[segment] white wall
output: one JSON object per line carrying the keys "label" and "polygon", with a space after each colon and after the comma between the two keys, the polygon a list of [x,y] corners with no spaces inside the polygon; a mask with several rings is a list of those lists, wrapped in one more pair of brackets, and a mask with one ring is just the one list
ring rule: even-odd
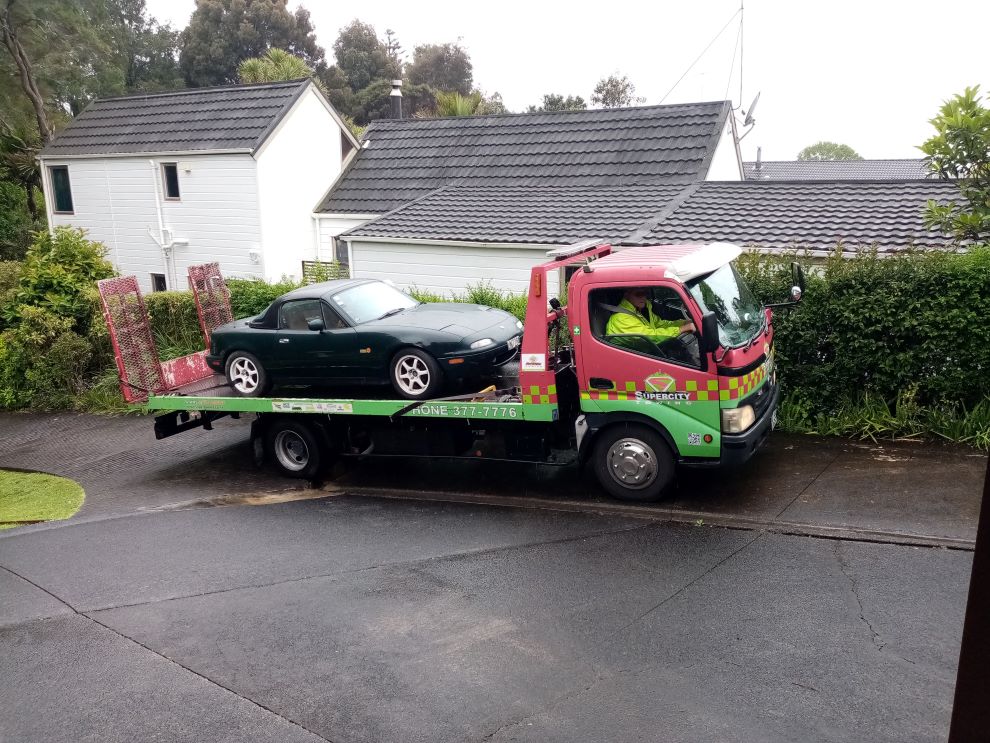
{"label": "white wall", "polygon": [[[495,288],[520,293],[527,292],[531,266],[547,261],[545,246],[491,247],[433,244],[424,245],[363,242],[356,238],[351,244],[353,261],[351,274],[355,278],[375,278],[394,281],[403,290],[412,287],[446,296],[463,293],[468,286],[488,280]],[[557,290],[557,275],[551,273],[549,295],[555,297]]]}
{"label": "white wall", "polygon": [[[727,117],[714,155],[706,176],[705,181],[742,181],[742,166],[736,151],[730,119]],[[733,115],[730,111],[729,118]]]}
{"label": "white wall", "polygon": [[258,187],[261,211],[261,230],[266,278],[274,280],[286,275],[297,278],[301,276],[302,260],[316,260],[318,238],[311,211],[342,168],[342,146],[340,129],[316,92],[310,87],[303,94],[279,125],[261,150],[256,154]]}
{"label": "white wall", "polygon": [[[188,266],[218,260],[225,277],[262,277],[262,264],[252,262],[248,252],[261,248],[254,160],[248,155],[191,155],[175,157],[117,157],[44,161],[46,202],[53,209],[47,166],[67,165],[75,214],[50,214],[51,226],[68,225],[85,228],[90,238],[104,243],[109,249],[108,257],[123,275],[135,275],[143,291],[151,291],[151,273],[166,273],[169,288],[187,289],[186,270]],[[164,201],[160,162],[178,162],[180,201]],[[167,269],[155,238],[159,238],[158,204],[164,225],[173,238],[185,238],[189,244],[175,247]]]}
{"label": "white wall", "polygon": [[319,228],[319,244],[318,248],[320,260],[327,261],[332,261],[335,256],[334,238],[346,231],[364,224],[376,218],[381,215],[328,215],[322,214],[317,217]]}

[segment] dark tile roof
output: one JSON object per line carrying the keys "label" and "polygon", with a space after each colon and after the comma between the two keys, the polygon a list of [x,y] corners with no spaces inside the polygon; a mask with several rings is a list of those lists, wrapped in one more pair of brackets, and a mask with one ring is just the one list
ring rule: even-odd
{"label": "dark tile roof", "polygon": [[67,155],[88,155],[245,149],[252,151],[259,146],[309,84],[308,79],[289,82],[191,89],[155,94],[130,96],[95,100],[40,152],[40,157],[51,158]]}
{"label": "dark tile roof", "polygon": [[923,159],[878,159],[872,160],[818,161],[761,161],[757,169],[757,162],[744,162],[744,172],[746,180],[895,180],[924,179],[929,177]]}
{"label": "dark tile roof", "polygon": [[912,245],[938,247],[949,246],[951,242],[934,231],[925,230],[921,215],[928,199],[947,201],[959,197],[957,185],[951,181],[826,181],[709,182],[698,184],[682,203],[652,226],[648,225],[622,242],[628,245],[720,241],[775,250],[798,247],[814,250],[831,250],[841,241],[849,251],[874,244],[882,251],[902,249]]}
{"label": "dark tile roof", "polygon": [[582,187],[542,186],[446,186],[344,234],[349,237],[383,237],[400,239],[463,240],[483,242],[555,244],[568,244],[584,238],[618,239],[628,234],[660,211],[685,188],[682,184]]}
{"label": "dark tile roof", "polygon": [[729,102],[721,102],[578,111],[430,119],[389,120],[376,122],[366,131],[366,143],[317,210],[328,213],[384,213],[447,184],[501,187],[524,186],[573,186],[584,187],[629,184],[688,183],[704,178],[728,112]]}

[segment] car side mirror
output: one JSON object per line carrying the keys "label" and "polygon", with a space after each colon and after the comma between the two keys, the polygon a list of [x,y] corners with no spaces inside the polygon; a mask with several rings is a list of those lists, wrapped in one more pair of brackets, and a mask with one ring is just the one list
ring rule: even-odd
{"label": "car side mirror", "polygon": [[699,342],[700,351],[705,354],[713,352],[718,349],[720,345],[718,333],[718,325],[716,317],[714,313],[710,311],[702,314],[701,331],[701,336]]}
{"label": "car side mirror", "polygon": [[325,325],[323,320],[319,318],[307,320],[307,324],[310,331],[321,331],[325,329]]}

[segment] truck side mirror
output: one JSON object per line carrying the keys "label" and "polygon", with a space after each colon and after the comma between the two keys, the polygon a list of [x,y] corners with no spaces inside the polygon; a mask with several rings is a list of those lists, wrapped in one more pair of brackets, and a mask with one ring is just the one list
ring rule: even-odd
{"label": "truck side mirror", "polygon": [[700,349],[702,353],[707,354],[715,351],[720,345],[718,333],[718,325],[716,317],[714,313],[710,311],[702,314],[701,331],[701,336],[699,342]]}
{"label": "truck side mirror", "polygon": [[800,301],[803,295],[805,287],[805,281],[804,272],[802,266],[796,262],[792,262],[791,266],[792,270],[792,278],[791,299],[794,303]]}

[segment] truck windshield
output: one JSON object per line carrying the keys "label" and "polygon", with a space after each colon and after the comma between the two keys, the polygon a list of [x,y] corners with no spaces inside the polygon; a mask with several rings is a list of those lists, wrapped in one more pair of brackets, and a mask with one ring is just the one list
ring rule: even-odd
{"label": "truck windshield", "polygon": [[733,264],[730,263],[707,275],[693,280],[686,285],[703,313],[710,311],[714,313],[718,323],[720,344],[728,348],[738,347],[748,343],[761,332],[765,315],[761,306],[755,299]]}

